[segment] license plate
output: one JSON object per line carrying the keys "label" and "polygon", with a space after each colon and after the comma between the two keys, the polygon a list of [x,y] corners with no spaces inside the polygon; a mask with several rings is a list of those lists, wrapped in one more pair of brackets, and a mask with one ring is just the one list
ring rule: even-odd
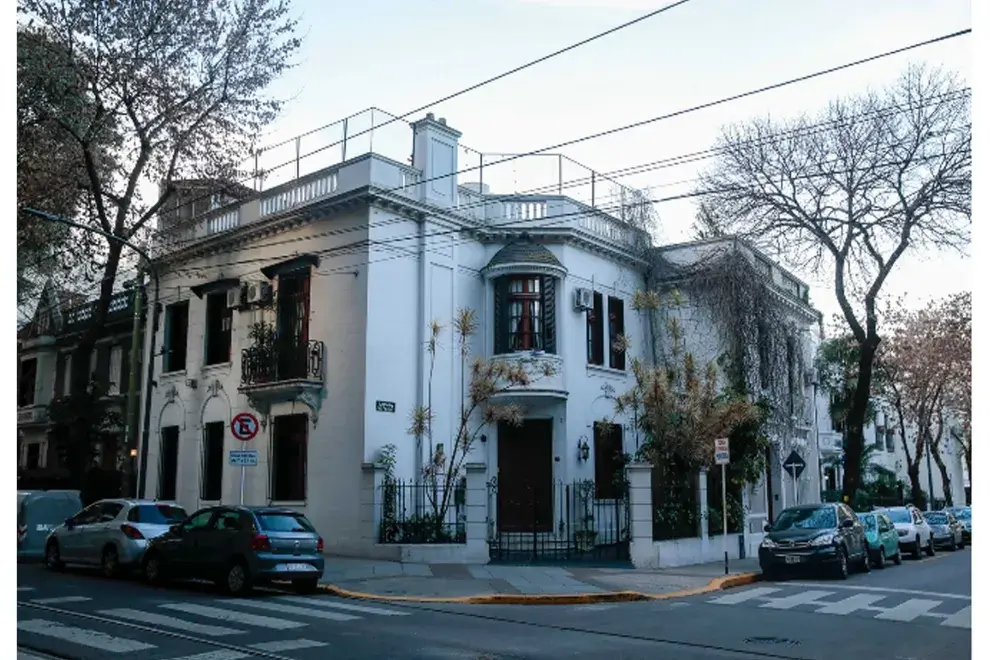
{"label": "license plate", "polygon": [[785,558],[785,563],[790,564],[796,564],[802,562],[802,557],[793,555],[786,555]]}
{"label": "license plate", "polygon": [[289,563],[285,564],[286,570],[290,572],[310,572],[314,570],[313,566],[309,564],[305,563]]}

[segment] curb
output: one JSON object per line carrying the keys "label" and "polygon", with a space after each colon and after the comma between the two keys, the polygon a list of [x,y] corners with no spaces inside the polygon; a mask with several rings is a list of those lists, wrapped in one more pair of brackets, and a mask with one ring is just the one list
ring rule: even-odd
{"label": "curb", "polygon": [[674,599],[734,588],[758,581],[762,576],[757,573],[744,573],[724,577],[714,578],[705,586],[692,589],[660,594],[648,594],[635,591],[621,591],[577,594],[542,594],[536,595],[514,594],[492,594],[458,597],[396,596],[373,594],[348,590],[332,584],[319,584],[319,590],[330,595],[348,599],[403,603],[462,604],[491,605],[577,605],[601,603],[615,603]]}

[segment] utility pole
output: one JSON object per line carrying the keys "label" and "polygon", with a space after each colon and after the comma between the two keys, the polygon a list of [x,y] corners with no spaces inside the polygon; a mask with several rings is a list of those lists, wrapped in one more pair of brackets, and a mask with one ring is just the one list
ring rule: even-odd
{"label": "utility pole", "polygon": [[133,303],[134,309],[129,364],[129,380],[127,398],[126,455],[123,463],[124,467],[121,482],[121,496],[126,497],[132,496],[130,490],[134,471],[133,466],[138,441],[137,424],[138,405],[137,388],[140,364],[142,327],[141,321],[143,302],[144,272],[139,271],[134,287]]}

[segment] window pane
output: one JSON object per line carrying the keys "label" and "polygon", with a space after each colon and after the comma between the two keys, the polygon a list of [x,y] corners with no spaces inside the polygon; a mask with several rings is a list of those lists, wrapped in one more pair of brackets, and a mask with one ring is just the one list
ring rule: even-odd
{"label": "window pane", "polygon": [[168,525],[182,522],[187,516],[185,510],[178,506],[163,504],[155,505],[140,505],[131,509],[128,514],[128,520],[132,522],[163,525]]}
{"label": "window pane", "polygon": [[279,513],[263,513],[258,515],[261,527],[266,531],[281,532],[311,532],[315,531],[310,522],[301,514]]}

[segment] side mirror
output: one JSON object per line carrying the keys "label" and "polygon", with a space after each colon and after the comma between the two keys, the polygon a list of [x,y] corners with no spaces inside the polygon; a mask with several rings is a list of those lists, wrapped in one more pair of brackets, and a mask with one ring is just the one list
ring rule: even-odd
{"label": "side mirror", "polygon": [[845,528],[853,528],[856,522],[850,519],[847,519],[842,522],[842,527]]}
{"label": "side mirror", "polygon": [[770,532],[771,530],[771,526],[769,523],[765,523],[763,527],[763,531],[766,532]]}

